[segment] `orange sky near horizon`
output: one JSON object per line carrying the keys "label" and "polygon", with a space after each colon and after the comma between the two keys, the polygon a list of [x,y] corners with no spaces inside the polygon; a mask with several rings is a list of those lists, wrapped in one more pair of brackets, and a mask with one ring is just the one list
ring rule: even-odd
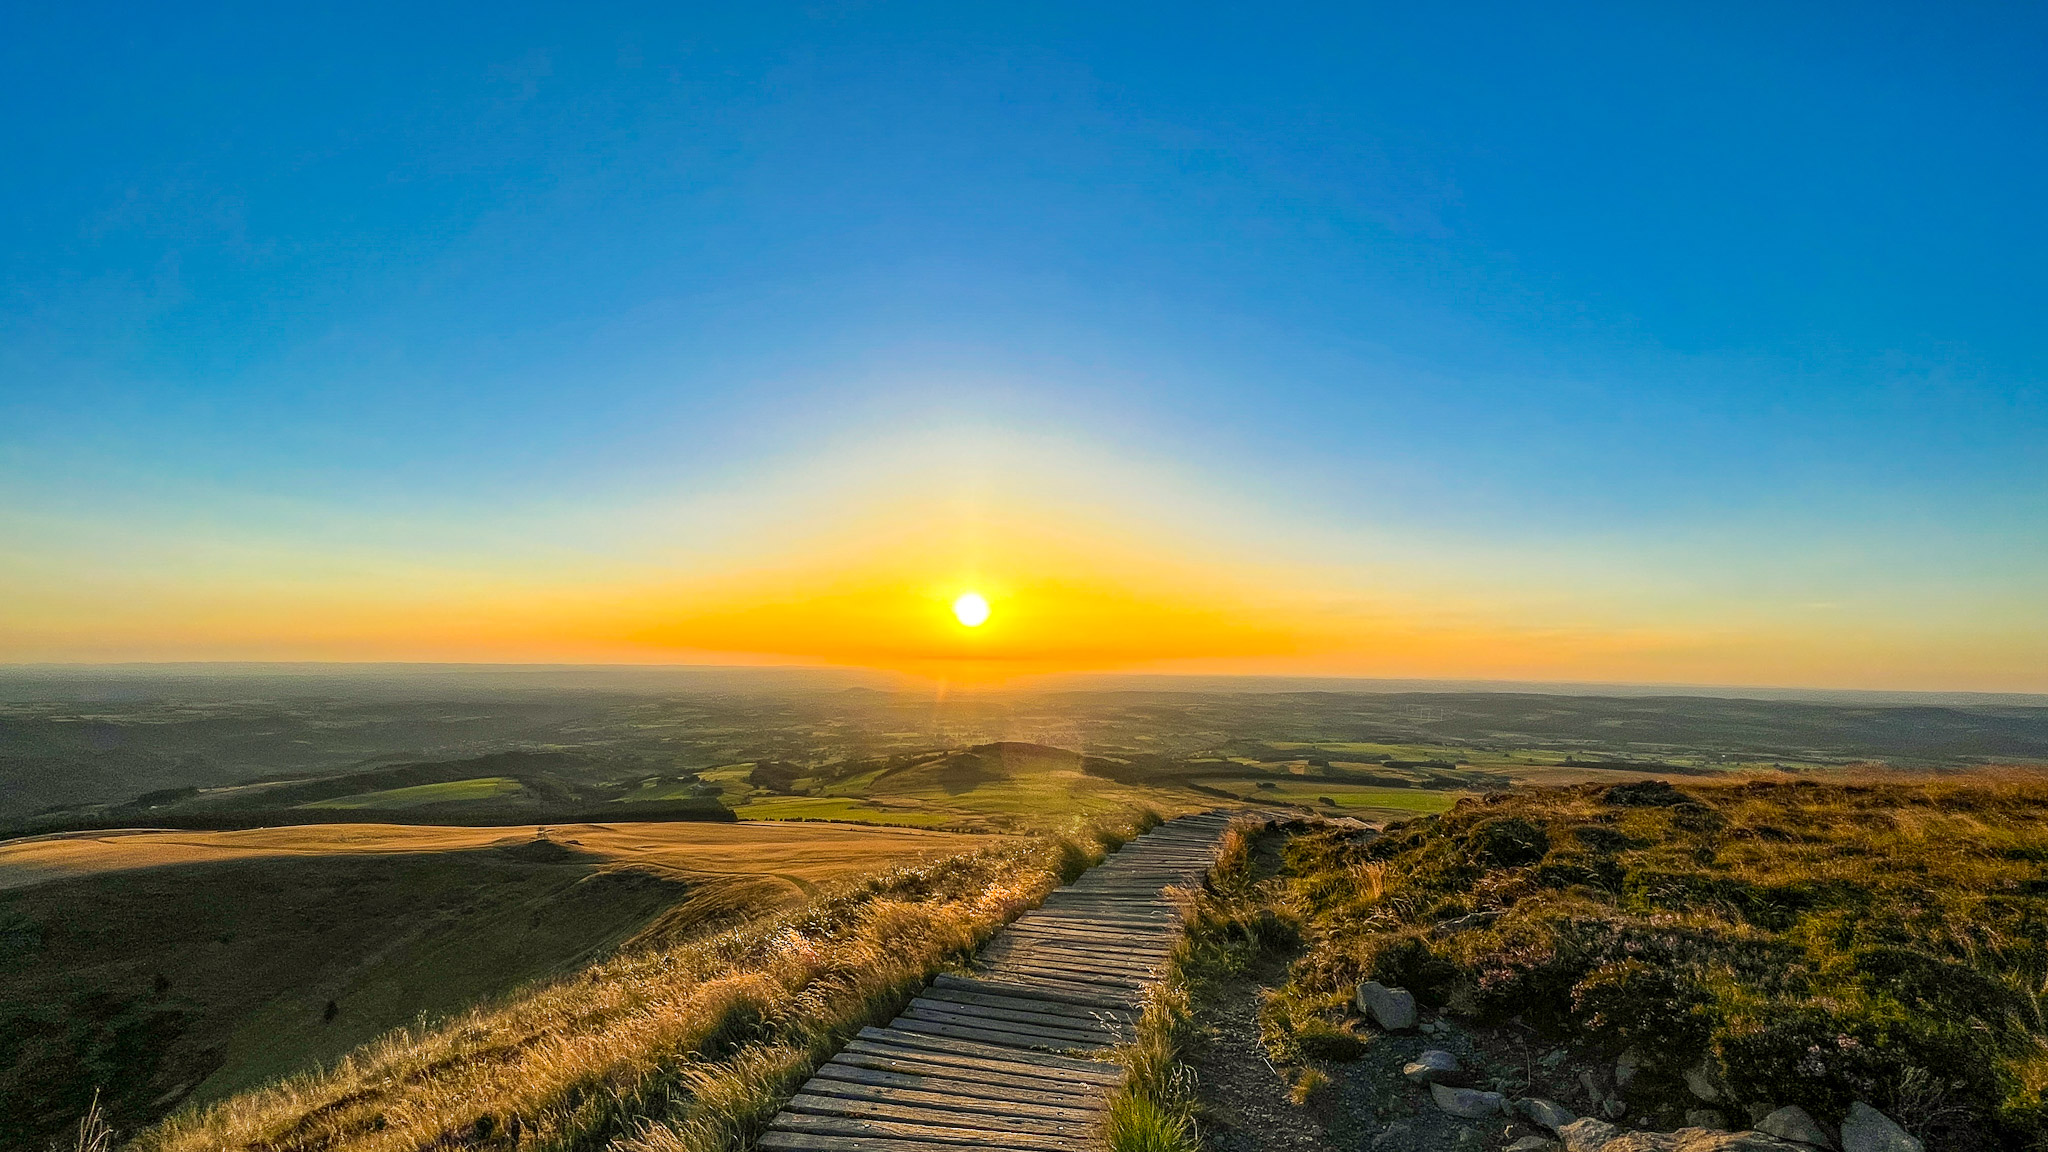
{"label": "orange sky near horizon", "polygon": [[[261,508],[226,527],[159,519],[95,539],[43,522],[49,547],[0,554],[0,661],[25,663],[219,660],[812,665],[869,668],[964,685],[1076,672],[1314,675],[2007,691],[2048,691],[2043,636],[2025,611],[1988,594],[1935,611],[1844,566],[1789,587],[1780,569],[1709,538],[1660,554],[1591,540],[1545,550],[1521,541],[1470,541],[1392,530],[1344,535],[1202,488],[1183,474],[1123,467],[1034,445],[961,444],[955,457],[868,445],[851,457],[763,473],[715,499],[587,502],[480,517],[295,522],[289,531],[260,526],[277,512]],[[961,627],[950,606],[968,590],[986,595],[993,613],[981,628]]]}

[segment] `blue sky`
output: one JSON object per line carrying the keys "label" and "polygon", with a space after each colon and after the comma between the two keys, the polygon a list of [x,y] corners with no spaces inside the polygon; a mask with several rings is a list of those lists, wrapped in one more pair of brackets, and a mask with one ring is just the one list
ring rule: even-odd
{"label": "blue sky", "polygon": [[[1959,687],[1957,670],[1915,681],[1915,652],[1960,671],[1991,634],[2009,645],[1986,685],[2028,687],[2026,665],[2048,666],[2048,568],[2048,227],[2038,206],[2048,165],[2048,15],[2036,7],[1156,7],[825,4],[806,7],[90,6],[9,13],[0,26],[0,414],[0,498],[14,508],[16,615],[0,624],[0,658],[41,658],[184,652],[44,623],[91,607],[36,599],[52,587],[156,562],[134,540],[205,552],[165,580],[225,579],[251,548],[392,565],[487,570],[535,530],[610,564],[656,494],[745,493],[829,459],[858,474],[864,449],[988,435],[1014,454],[1077,444],[1108,503],[1219,532],[1217,542],[1370,580],[1361,552],[1465,571],[1541,556],[1547,608],[1501,607],[1524,588],[1507,574],[1479,598],[1529,629],[1585,623],[1555,565],[1568,556],[1647,605],[1671,586],[1696,588],[1676,616],[1729,620],[1762,605],[1787,615],[1844,582],[1877,615],[1934,621],[1914,644],[1820,668],[1700,665],[1696,676],[1847,678],[1875,658],[1886,686]],[[1137,501],[1126,464],[1167,495]],[[814,475],[820,509],[845,476]],[[1944,622],[1976,606],[2004,624]],[[618,523],[591,541],[561,524]],[[1030,468],[1004,472],[1028,501]]]}

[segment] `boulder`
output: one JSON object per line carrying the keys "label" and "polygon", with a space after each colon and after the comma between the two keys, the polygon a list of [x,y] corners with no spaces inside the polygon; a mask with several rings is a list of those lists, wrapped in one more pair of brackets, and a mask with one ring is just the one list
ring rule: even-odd
{"label": "boulder", "polygon": [[1853,1103],[1841,1129],[1841,1152],[1924,1152],[1923,1144],[1868,1104],[1859,1101]]}
{"label": "boulder", "polygon": [[1517,1102],[1518,1110],[1533,1123],[1554,1133],[1575,1120],[1574,1114],[1560,1105],[1546,1099],[1530,1097]]}
{"label": "boulder", "polygon": [[1645,1063],[1641,1056],[1631,1049],[1623,1053],[1616,1061],[1614,1069],[1614,1082],[1618,1089],[1626,1090]]}
{"label": "boulder", "polygon": [[1442,1084],[1431,1084],[1431,1094],[1438,1108],[1449,1115],[1472,1119],[1479,1119],[1501,1115],[1503,1111],[1504,1097],[1499,1093],[1474,1089],[1453,1087]]}
{"label": "boulder", "polygon": [[1756,1129],[1781,1139],[1831,1150],[1836,1146],[1828,1133],[1809,1113],[1795,1105],[1780,1108],[1770,1112],[1755,1124]]}
{"label": "boulder", "polygon": [[1695,1098],[1705,1102],[1719,1101],[1721,1093],[1707,1064],[1703,1062],[1684,1073],[1684,1080],[1688,1090]]}
{"label": "boulder", "polygon": [[1433,1049],[1422,1052],[1415,1061],[1407,1063],[1403,1069],[1403,1075],[1413,1083],[1433,1083],[1459,1070],[1459,1063],[1456,1057],[1447,1051]]}
{"label": "boulder", "polygon": [[1387,1031],[1402,1031],[1414,1028],[1417,1023],[1416,1001],[1412,994],[1403,989],[1387,987],[1375,981],[1367,981],[1357,986],[1356,997],[1358,1008]]}

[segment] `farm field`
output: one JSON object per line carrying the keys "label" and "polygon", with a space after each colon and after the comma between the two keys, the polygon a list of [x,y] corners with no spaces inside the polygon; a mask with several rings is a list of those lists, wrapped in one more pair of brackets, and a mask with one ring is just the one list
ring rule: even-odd
{"label": "farm field", "polygon": [[833,881],[994,842],[992,837],[842,824],[681,822],[470,828],[375,825],[321,825],[225,832],[137,832],[53,837],[0,844],[0,1037],[0,1114],[57,1124],[83,1107],[74,1088],[108,1084],[130,1117],[158,1116],[177,1103],[215,1099],[339,1056],[389,1030],[490,1000],[531,981],[585,967],[632,941],[673,940],[803,900]]}
{"label": "farm field", "polygon": [[957,836],[906,829],[836,825],[805,827],[775,822],[723,824],[657,822],[472,828],[401,825],[310,825],[217,832],[137,831],[67,834],[0,843],[0,891],[48,881],[149,868],[260,859],[441,853],[493,848],[514,849],[544,840],[600,862],[640,865],[684,879],[706,876],[772,876],[805,887],[871,868],[877,863],[955,848]]}

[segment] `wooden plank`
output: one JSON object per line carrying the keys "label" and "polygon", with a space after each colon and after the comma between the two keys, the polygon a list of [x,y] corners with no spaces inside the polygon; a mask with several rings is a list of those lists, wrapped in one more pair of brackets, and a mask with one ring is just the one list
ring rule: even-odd
{"label": "wooden plank", "polygon": [[942,973],[932,981],[932,987],[966,992],[1045,1000],[1054,1003],[1105,1009],[1120,1012],[1136,1012],[1127,1000],[1091,990],[1062,991],[1048,988],[1043,985]]}
{"label": "wooden plank", "polygon": [[893,1121],[973,1130],[994,1134],[999,1138],[1009,1133],[1086,1138],[1092,1128],[1087,1122],[1057,1121],[1021,1116],[996,1116],[944,1106],[917,1105],[895,1102],[859,1100],[819,1095],[803,1092],[792,1098],[787,1105],[788,1111],[816,1115]]}
{"label": "wooden plank", "polygon": [[895,1073],[938,1077],[955,1076],[1027,1087],[1033,1090],[1058,1091],[1080,1096],[1110,1086],[1111,1082],[1082,1076],[1071,1071],[987,1059],[961,1054],[950,1054],[907,1048],[884,1050],[865,1047],[840,1053],[833,1058],[850,1066]]}
{"label": "wooden plank", "polygon": [[1029,973],[1004,972],[987,974],[1007,983],[1036,988],[1064,995],[1085,995],[1115,997],[1112,1002],[1118,1006],[1132,1008],[1140,1006],[1142,999],[1141,993],[1134,991],[1119,992],[1099,985],[1090,985],[1049,978]]}
{"label": "wooden plank", "polygon": [[1107,1047],[1115,1042],[1115,1036],[1105,1030],[1056,1028],[928,1007],[913,1007],[906,1010],[899,1019],[962,1027],[1016,1036],[1019,1044],[1030,1044],[1057,1049]]}
{"label": "wooden plank", "polygon": [[905,1035],[885,1029],[863,1028],[859,1038],[848,1043],[906,1047],[986,1060],[1011,1062],[1051,1069],[1103,1083],[1120,1082],[1125,1072],[1120,1066],[1106,1061],[1059,1056],[966,1040],[923,1035]]}
{"label": "wooden plank", "polygon": [[[797,1113],[782,1113],[771,1122],[770,1131],[821,1135],[920,1140],[931,1143],[988,1147],[991,1133],[975,1129],[874,1120],[819,1116]],[[1071,1152],[1074,1143],[1066,1138],[1009,1132],[1000,1137],[1004,1147],[1042,1152]]]}
{"label": "wooden plank", "polygon": [[982,1099],[955,1093],[853,1083],[828,1077],[815,1077],[802,1089],[805,1093],[850,1099],[952,1108],[998,1116],[1014,1116],[1086,1124],[1099,1116],[1099,1109],[1091,1107],[1064,1107],[1035,1102],[1021,1102],[1005,1099]]}
{"label": "wooden plank", "polygon": [[[957,1152],[959,1144],[894,1138],[824,1135],[771,1129],[763,1134],[755,1146],[765,1152]],[[1026,1148],[1008,1144],[984,1143],[978,1146],[997,1152],[1038,1152],[1035,1146]]]}
{"label": "wooden plank", "polygon": [[1119,953],[1105,948],[1101,944],[1049,936],[1018,936],[997,946],[1002,951],[1019,954],[1043,953],[1050,956],[1068,956],[1076,959],[1095,958],[1112,961],[1121,960],[1130,965],[1151,966],[1159,961]]}
{"label": "wooden plank", "polygon": [[1141,1014],[1134,1010],[1074,1005],[1046,999],[968,991],[934,985],[922,993],[922,997],[946,1002],[1041,1013],[1046,1015],[1101,1022],[1121,1026],[1135,1023]]}
{"label": "wooden plank", "polygon": [[[1014,1103],[1021,1091],[1015,1079],[978,1077],[966,1074],[944,1075],[897,1072],[835,1062],[821,1066],[810,1082],[814,1086],[824,1081],[894,1090],[924,1091],[963,1099],[982,1100],[999,1107]],[[1103,1095],[1099,1089],[1083,1094],[1035,1088],[1029,1089],[1029,1098],[1043,1105],[1093,1111],[1102,1107]]]}
{"label": "wooden plank", "polygon": [[987,970],[994,973],[1012,972],[1042,976],[1080,984],[1133,991],[1142,989],[1146,981],[1135,978],[1087,972],[1049,962],[1043,963],[1011,959],[992,965]]}
{"label": "wooden plank", "polygon": [[1078,1068],[1039,1062],[1037,1058],[1046,1055],[1017,1045],[976,1045],[971,1042],[917,1034],[887,1033],[889,1040],[862,1040],[842,1051],[841,1057],[921,1063],[929,1066],[966,1068],[990,1074],[1027,1078],[1078,1092],[1090,1087],[1120,1084],[1123,1074],[1121,1066],[1101,1061],[1079,1062]]}
{"label": "wooden plank", "polygon": [[1082,1046],[1080,1042],[1053,1037],[1037,1040],[994,1028],[982,1028],[950,1023],[899,1017],[888,1026],[890,1031],[968,1040],[994,1045],[1041,1049],[1046,1051],[1059,1052]]}
{"label": "wooden plank", "polygon": [[911,1007],[980,1015],[1077,1031],[1113,1034],[1127,1030],[1136,1023],[1131,1018],[1108,1019],[1101,1016],[1071,1015],[1038,1011],[1028,1007],[1018,1007],[1013,1004],[984,1004],[969,1003],[927,995],[913,999]]}

